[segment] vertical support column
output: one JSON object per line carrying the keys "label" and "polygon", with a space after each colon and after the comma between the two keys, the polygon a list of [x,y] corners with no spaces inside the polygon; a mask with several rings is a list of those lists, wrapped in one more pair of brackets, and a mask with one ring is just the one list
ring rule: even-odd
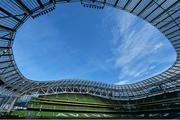
{"label": "vertical support column", "polygon": [[9,113],[12,109],[13,108],[15,103],[17,99],[17,97],[15,97],[10,104],[7,111]]}

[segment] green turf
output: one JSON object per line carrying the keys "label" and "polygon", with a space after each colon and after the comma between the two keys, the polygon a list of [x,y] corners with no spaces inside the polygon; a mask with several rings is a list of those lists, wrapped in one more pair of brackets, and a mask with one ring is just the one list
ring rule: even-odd
{"label": "green turf", "polygon": [[[64,118],[99,118],[110,117],[115,117],[119,116],[115,113],[113,114],[108,113],[110,112],[114,112],[115,111],[112,106],[117,103],[115,103],[109,100],[93,96],[89,95],[81,94],[60,94],[58,95],[53,95],[39,96],[38,98],[31,101],[27,104],[27,110],[18,110],[12,111],[11,115],[17,115],[21,117],[28,118],[57,118],[55,117]],[[68,110],[67,112],[53,111],[51,110]],[[38,111],[32,110],[33,109],[30,110],[29,108],[37,108]],[[49,111],[45,111],[45,109],[47,110]]]}
{"label": "green turf", "polygon": [[98,97],[93,96],[93,97],[89,95],[77,94],[60,94],[58,95],[54,95],[40,96],[40,98],[41,98],[56,99],[68,101],[73,101],[84,102],[99,103],[108,103],[109,100],[100,98]]}
{"label": "green turf", "polygon": [[51,112],[35,111],[19,110],[15,111],[11,114],[14,115],[19,115],[19,117],[30,118],[112,118],[120,116],[117,114],[101,113],[83,113],[67,112]]}

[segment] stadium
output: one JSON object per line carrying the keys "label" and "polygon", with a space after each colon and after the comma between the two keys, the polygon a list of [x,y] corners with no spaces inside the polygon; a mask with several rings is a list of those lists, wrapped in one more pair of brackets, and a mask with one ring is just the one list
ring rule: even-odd
{"label": "stadium", "polygon": [[[39,118],[43,119],[58,118],[66,119],[70,118],[75,119],[127,119],[125,118],[145,119],[180,118],[180,10],[180,0],[0,0],[0,112],[0,118],[33,119]],[[102,9],[106,6],[114,7],[116,9],[120,9],[126,11],[139,17],[146,21],[159,30],[170,42],[176,51],[176,55],[177,55],[175,63],[167,70],[155,76],[136,83],[124,85],[107,84],[100,82],[75,79],[66,79],[55,81],[36,81],[27,79],[18,68],[15,61],[12,48],[17,30],[30,18],[36,19],[36,18],[47,14],[54,10],[57,5],[62,4],[72,4],[75,2],[79,2],[82,6],[97,9]]]}

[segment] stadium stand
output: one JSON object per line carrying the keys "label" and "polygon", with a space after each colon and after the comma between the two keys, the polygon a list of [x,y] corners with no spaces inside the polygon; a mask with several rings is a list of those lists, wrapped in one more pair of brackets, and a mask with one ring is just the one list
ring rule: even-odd
{"label": "stadium stand", "polygon": [[[45,118],[43,119],[52,118],[79,118],[77,119],[84,118],[104,118],[108,119],[117,118],[171,118],[178,117],[180,114],[180,105],[179,100],[180,102],[180,96],[176,96],[174,93],[164,95],[160,95],[139,100],[129,101],[120,101],[107,99],[94,96],[86,94],[68,93],[63,93],[65,94],[49,95],[40,96],[32,99],[25,105],[16,103],[14,108],[15,108],[10,114],[9,116],[14,116],[18,118]],[[163,100],[160,98],[164,98]]]}

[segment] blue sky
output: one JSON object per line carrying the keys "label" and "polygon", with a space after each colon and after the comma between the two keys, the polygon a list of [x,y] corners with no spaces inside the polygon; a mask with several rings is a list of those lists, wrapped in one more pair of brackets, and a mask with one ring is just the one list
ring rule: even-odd
{"label": "blue sky", "polygon": [[93,80],[114,84],[127,84],[136,82],[150,77],[167,69],[174,63],[176,56],[175,52],[168,40],[156,29],[146,22],[139,18],[121,10],[106,7],[105,9],[101,10],[86,8],[82,7],[78,2],[73,4],[61,5],[57,6],[55,11],[51,13],[36,19],[29,19],[17,32],[13,48],[15,57],[18,67],[25,77],[34,80],[56,80],[72,78],[78,79]]}

